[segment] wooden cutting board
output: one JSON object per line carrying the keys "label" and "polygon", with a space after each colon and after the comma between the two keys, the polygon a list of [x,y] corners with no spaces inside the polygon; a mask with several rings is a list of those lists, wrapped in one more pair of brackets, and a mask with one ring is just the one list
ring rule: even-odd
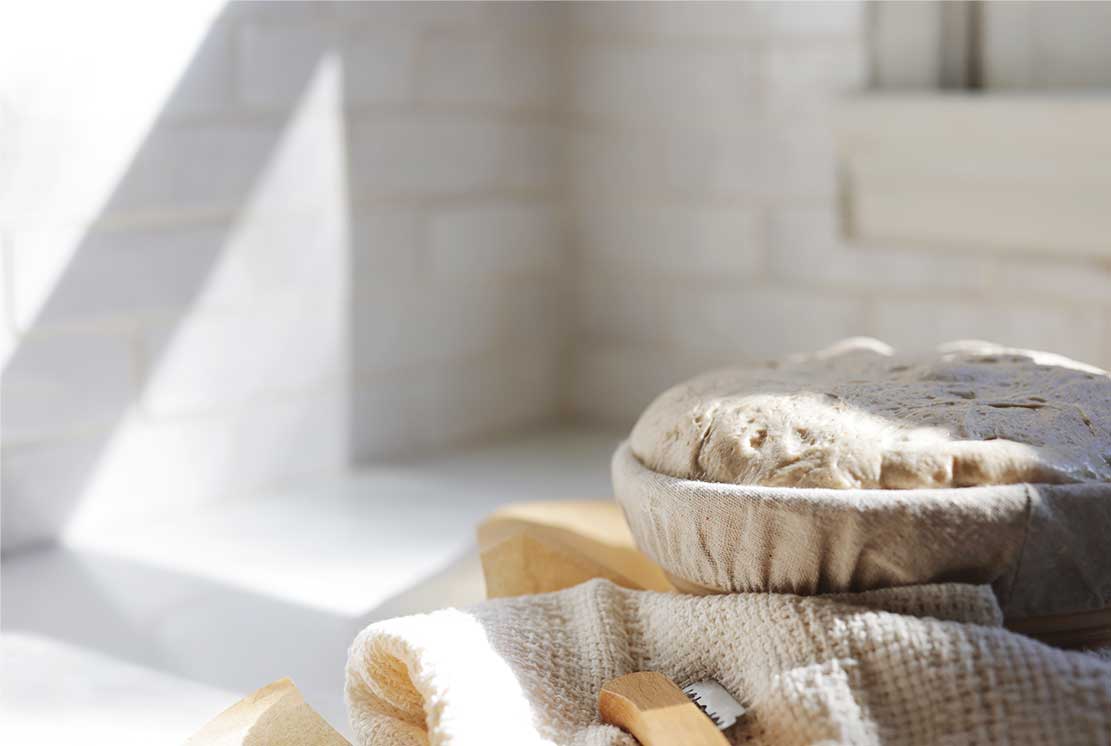
{"label": "wooden cutting board", "polygon": [[517,502],[501,508],[480,524],[477,533],[488,598],[494,598],[557,591],[600,576],[626,588],[671,592],[674,588],[660,568],[637,549],[618,504],[612,500]]}
{"label": "wooden cutting board", "polygon": [[284,678],[268,685],[247,696],[221,713],[187,741],[185,746],[351,746],[349,742],[333,728],[305,702],[300,692],[289,678]]}

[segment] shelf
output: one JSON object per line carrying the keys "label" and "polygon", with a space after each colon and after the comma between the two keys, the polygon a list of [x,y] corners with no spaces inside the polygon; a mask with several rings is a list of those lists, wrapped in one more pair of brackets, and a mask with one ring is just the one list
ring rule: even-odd
{"label": "shelf", "polygon": [[1078,257],[1111,257],[1111,124],[1111,95],[1072,95],[936,94],[869,94],[845,99],[836,111],[835,128],[840,167],[846,237],[863,244],[932,246],[979,252]]}

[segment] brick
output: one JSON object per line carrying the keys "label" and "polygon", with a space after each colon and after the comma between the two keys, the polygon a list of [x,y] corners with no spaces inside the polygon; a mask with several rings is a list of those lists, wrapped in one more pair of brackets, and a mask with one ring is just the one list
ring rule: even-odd
{"label": "brick", "polygon": [[429,241],[430,265],[433,271],[466,282],[497,274],[527,274],[536,275],[558,271],[564,257],[561,215],[555,206],[547,204],[455,208],[435,211],[429,218]]}
{"label": "brick", "polygon": [[578,114],[641,125],[648,120],[656,127],[661,123],[689,123],[744,116],[753,106],[760,84],[755,52],[746,50],[697,49],[654,47],[586,45],[573,50],[571,57],[571,110]]}
{"label": "brick", "polygon": [[578,333],[589,337],[628,342],[658,339],[666,332],[666,316],[670,299],[666,281],[641,275],[636,275],[618,270],[589,271],[579,279],[576,307]]}
{"label": "brick", "polygon": [[681,3],[661,2],[632,4],[618,3],[579,3],[572,5],[572,23],[579,32],[586,33],[620,35],[625,34],[669,36],[744,36],[751,33],[752,14],[746,3]]}
{"label": "brick", "polygon": [[344,104],[354,106],[401,102],[411,98],[411,70],[414,60],[414,39],[411,35],[372,33],[366,29],[346,35],[339,26],[321,23],[295,25],[273,24],[249,25],[243,29],[240,47],[239,86],[245,105],[264,110],[291,111],[302,100],[314,76],[328,59],[340,60],[344,87]]}
{"label": "brick", "polygon": [[361,211],[352,222],[352,268],[349,279],[351,365],[356,372],[375,372],[396,370],[432,358],[431,343],[425,332],[431,323],[429,310],[423,300],[429,283],[426,277],[425,225],[423,217],[413,210],[393,209],[376,211]]}
{"label": "brick", "polygon": [[351,395],[351,413],[352,453],[356,463],[402,456],[432,440],[435,423],[440,421],[431,404],[435,401],[436,381],[430,368],[421,367],[405,371],[395,371],[388,375],[364,376],[355,380]]}
{"label": "brick", "polygon": [[441,447],[453,443],[537,424],[551,418],[556,411],[558,394],[557,361],[558,352],[541,339],[517,346],[496,348],[486,353],[461,359],[452,363],[451,367],[435,369],[439,383],[437,407],[439,422],[430,444]]}
{"label": "brick", "polygon": [[351,267],[349,281],[355,294],[365,291],[371,293],[384,284],[413,286],[420,282],[418,274],[427,265],[426,232],[426,217],[416,210],[404,208],[361,209],[351,216],[350,235]]}
{"label": "brick", "polygon": [[340,25],[357,29],[374,28],[407,31],[413,30],[430,31],[443,31],[452,30],[471,31],[480,30],[489,17],[487,3],[473,2],[432,1],[419,3],[391,2],[357,3],[345,2],[328,3],[333,16]]}
{"label": "brick", "polygon": [[1104,324],[1105,328],[1103,338],[1103,343],[1102,358],[1098,364],[1107,371],[1111,371],[1111,322],[1105,320]]}
{"label": "brick", "polygon": [[872,310],[871,333],[896,347],[917,351],[928,350],[941,343],[958,339],[982,339],[1007,345],[1052,351],[1083,361],[1099,361],[1103,359],[1103,341],[1106,311],[1099,308],[1072,309],[1041,304],[1034,305],[954,301],[932,298],[912,301],[896,300],[877,302]]}
{"label": "brick", "polygon": [[335,13],[335,7],[347,3],[320,2],[320,0],[284,0],[280,3],[236,2],[226,4],[223,11],[227,17],[242,23],[267,23],[276,24],[319,23],[331,20]]}
{"label": "brick", "polygon": [[425,302],[429,317],[428,340],[434,342],[436,359],[447,359],[536,339],[552,339],[557,333],[560,319],[555,311],[560,289],[543,278],[526,281],[518,278],[509,277],[486,284],[465,285],[448,278],[441,279],[431,286]]}
{"label": "brick", "polygon": [[568,407],[576,420],[589,423],[602,423],[631,427],[637,415],[650,401],[655,388],[650,382],[647,386],[640,380],[633,381],[629,374],[644,369],[637,365],[630,365],[621,360],[616,350],[603,348],[595,350],[581,350],[576,354],[572,374],[568,381]]}
{"label": "brick", "polygon": [[[869,10],[872,15],[868,41],[872,44],[874,87],[889,90],[934,90],[941,84],[942,54],[942,20],[944,9],[940,4],[909,2],[905,3],[876,3]],[[994,20],[989,20],[982,27],[985,31],[983,41],[987,47],[995,30]],[[993,50],[988,49],[985,55],[985,60],[995,60]],[[993,79],[987,84],[991,89],[996,87]]]}
{"label": "brick", "polygon": [[836,171],[832,140],[828,130],[805,125],[756,127],[734,135],[717,135],[691,141],[684,149],[673,156],[675,163],[673,178],[677,187],[685,192],[750,195],[765,198],[831,198],[836,192]]}
{"label": "brick", "polygon": [[0,544],[5,554],[17,552],[41,543],[57,541],[84,498],[86,486],[94,477],[98,461],[109,435],[105,433],[71,440],[55,441],[40,445],[4,445],[0,453],[0,475],[4,499],[0,505]]}
{"label": "brick", "polygon": [[376,33],[356,33],[343,39],[342,52],[344,91],[344,105],[351,107],[379,105],[409,101],[414,97],[413,69],[416,63],[416,43],[413,37],[398,33],[384,35]]}
{"label": "brick", "polygon": [[570,9],[566,3],[544,3],[511,1],[507,2],[494,1],[478,3],[482,8],[483,12],[481,23],[490,28],[497,29],[500,34],[521,33],[543,33],[554,36],[566,29]]}
{"label": "brick", "polygon": [[147,377],[142,399],[145,409],[157,416],[208,412],[270,397],[304,391],[335,382],[347,373],[342,362],[347,340],[345,333],[347,308],[338,296],[329,301],[312,302],[308,314],[304,303],[256,307],[251,312],[219,314],[193,313],[166,323],[145,325],[141,333]]}
{"label": "brick", "polygon": [[250,229],[262,222],[278,222],[295,215],[334,225],[343,224],[350,209],[346,172],[345,118],[342,110],[341,69],[329,60],[322,65],[294,112],[280,123],[281,137],[271,144],[261,168],[253,175],[250,193],[235,205],[237,227]]}
{"label": "brick", "polygon": [[577,211],[577,239],[588,255],[609,266],[626,267],[665,274],[749,276],[759,271],[763,261],[763,253],[760,218],[756,212],[738,207],[719,207],[694,204],[684,205],[626,204],[603,202],[583,204]]}
{"label": "brick", "polygon": [[180,77],[175,84],[160,113],[160,118],[193,117],[219,115],[233,111],[235,107],[235,92],[234,25],[224,18],[220,18],[210,26],[194,50]]}
{"label": "brick", "polygon": [[429,283],[414,272],[396,272],[387,270],[355,276],[352,283],[351,358],[353,369],[359,373],[381,373],[426,364],[436,359],[438,344],[433,310],[425,300],[429,292]]}
{"label": "brick", "polygon": [[111,133],[107,122],[91,116],[81,128],[76,121],[53,121],[16,110],[14,103],[5,124],[5,137],[0,139],[0,156],[4,165],[0,170],[0,220],[10,224],[36,220],[73,220],[90,219],[97,213],[106,194],[111,192],[116,178],[125,165],[127,156],[136,145],[139,135],[124,128]]}
{"label": "brick", "polygon": [[410,454],[416,449],[434,448],[540,422],[552,416],[557,407],[558,383],[557,352],[545,342],[537,341],[529,345],[495,349],[479,354],[458,358],[443,366],[422,366],[386,375],[360,378],[353,392],[353,446],[360,462]]}
{"label": "brick", "polygon": [[354,366],[362,373],[379,373],[422,365],[443,366],[449,361],[512,343],[532,339],[550,339],[558,334],[559,317],[554,313],[559,289],[540,277],[528,282],[509,275],[483,282],[461,282],[449,277],[426,277],[416,282],[386,282],[364,285],[357,295],[352,331]]}
{"label": "brick", "polygon": [[[62,284],[52,291],[59,304],[47,304],[68,318],[92,318],[101,313],[146,312],[152,302],[169,306],[238,304],[252,305],[268,294],[295,295],[313,302],[312,291],[328,293],[335,308],[343,301],[338,293],[340,273],[336,258],[346,260],[346,245],[329,233],[347,208],[346,194],[336,190],[333,178],[340,166],[316,136],[321,130],[295,122],[276,145],[277,129],[264,125],[206,125],[163,127],[156,130],[137,157],[108,209],[120,211],[225,208],[242,209],[230,234],[196,240],[187,224],[134,234],[129,228],[102,240],[94,235],[67,267]],[[183,397],[187,407],[208,405],[191,400],[198,392],[179,393],[193,384],[189,376],[222,375],[187,370],[205,355],[202,349],[174,385],[179,392],[167,395],[172,403]],[[226,382],[211,383],[217,402],[242,379],[230,374]],[[314,328],[309,338],[325,343],[330,335]],[[333,315],[329,329],[333,343],[340,331]],[[234,344],[224,337],[225,346],[243,348],[250,335]],[[41,277],[57,270],[55,265],[30,284],[45,287]],[[245,363],[243,372],[258,374],[258,368]],[[262,340],[272,342],[281,329]],[[157,224],[171,226],[164,215]],[[322,314],[321,324],[328,325],[328,316]],[[173,319],[162,330],[176,325]],[[266,138],[273,131],[275,142]],[[323,229],[323,239],[314,233]]]}
{"label": "brick", "polygon": [[135,394],[134,351],[130,336],[119,332],[88,330],[25,335],[20,339],[4,371],[2,436],[5,443],[63,433],[97,424],[111,424],[125,414]]}
{"label": "brick", "polygon": [[690,201],[712,198],[751,198],[755,200],[808,199],[832,199],[836,192],[836,167],[830,131],[805,125],[776,126],[754,123],[737,125],[729,132],[709,128],[645,132],[633,129],[616,133],[574,133],[569,139],[568,154],[571,186],[580,204],[617,196],[621,198],[671,196]]}
{"label": "brick", "polygon": [[550,128],[538,125],[484,123],[471,120],[404,121],[388,122],[363,120],[352,125],[350,131],[350,180],[356,198],[379,196],[450,196],[481,190],[547,190],[558,184],[558,141]]}
{"label": "brick", "polygon": [[248,308],[269,298],[303,294],[326,283],[337,288],[347,263],[347,248],[325,215],[292,213],[261,216],[245,215],[233,225],[225,222],[183,222],[149,226],[93,226],[36,228],[13,232],[13,296],[16,320],[20,329],[98,319],[121,319],[150,314],[173,315],[190,308],[225,309]]}
{"label": "brick", "polygon": [[788,46],[772,46],[765,51],[759,63],[763,79],[764,103],[771,115],[780,117],[829,116],[828,107],[840,95],[863,88],[867,84],[868,66],[864,46],[857,42],[811,48]]}
{"label": "brick", "polygon": [[16,328],[13,293],[12,262],[12,249],[8,236],[4,231],[0,229],[0,369],[6,360]]}
{"label": "brick", "polygon": [[223,239],[221,251],[191,309],[202,313],[248,311],[254,308],[290,302],[328,307],[339,302],[353,259],[353,249],[349,247],[348,227],[342,224],[345,216],[338,216],[327,210],[241,217]]}
{"label": "brick", "polygon": [[617,426],[624,430],[628,430],[651,401],[668,388],[719,363],[716,359],[680,351],[655,343],[636,344],[584,344],[577,352],[567,385],[568,408],[581,421]]}
{"label": "brick", "polygon": [[879,293],[908,290],[931,291],[941,290],[982,292],[997,280],[997,264],[989,258],[932,250],[925,247],[915,249],[855,246],[841,239],[837,217],[831,208],[789,208],[774,211],[770,223],[770,246],[769,261],[772,275],[783,283],[858,289]]}
{"label": "brick", "polygon": [[6,326],[0,328],[0,369],[4,368],[10,359],[17,345],[18,337]]}
{"label": "brick", "polygon": [[23,329],[58,323],[125,316],[137,313],[182,309],[196,301],[223,250],[228,226],[205,224],[152,228],[50,227],[13,232],[13,296],[16,324]]}
{"label": "brick", "polygon": [[671,309],[667,320],[669,341],[677,347],[712,353],[720,352],[736,362],[778,358],[794,353],[812,351],[829,345],[843,338],[860,334],[863,323],[862,305],[858,301],[775,287],[738,288],[734,290],[712,290],[695,286],[673,288]]}
{"label": "brick", "polygon": [[325,57],[340,52],[339,31],[326,23],[272,24],[247,24],[242,29],[239,41],[238,68],[238,87],[243,104],[253,108],[271,108],[283,111],[291,110],[301,98]]}
{"label": "brick", "polygon": [[[68,531],[89,535],[127,520],[148,518],[175,510],[190,509],[271,489],[295,479],[338,473],[349,464],[349,425],[346,393],[333,389],[298,397],[288,397],[259,406],[245,407],[211,416],[176,419],[129,418],[100,444],[96,471],[92,478],[80,481],[81,502],[67,526]],[[53,444],[43,445],[44,456],[48,456]]]}
{"label": "brick", "polygon": [[87,220],[95,215],[126,172],[133,157],[167,121],[159,115],[208,114],[222,107],[225,92],[217,78],[226,71],[220,50],[222,26],[211,27],[215,10],[210,4],[188,4],[174,8],[132,7],[127,20],[146,33],[119,34],[120,17],[94,8],[72,8],[67,12],[63,29],[56,14],[47,9],[28,10],[0,43],[6,62],[0,62],[0,85],[10,117],[3,139],[11,157],[0,171],[0,217],[17,218]]}
{"label": "brick", "polygon": [[573,5],[572,21],[580,32],[648,35],[664,37],[729,38],[752,39],[781,36],[795,38],[855,34],[861,30],[862,22],[861,4],[854,2],[754,3],[686,2],[660,2],[656,3],[582,3]]}
{"label": "brick", "polygon": [[1111,300],[1111,261],[1086,261],[1069,258],[1046,259],[1019,257],[1008,257],[999,263],[993,276],[992,290],[999,294],[1027,298],[1052,299],[1063,302],[1090,304],[1108,304]]}
{"label": "brick", "polygon": [[808,2],[779,3],[775,2],[763,2],[751,4],[759,26],[769,35],[795,38],[821,36],[854,36],[864,32],[865,3],[851,1],[847,2],[828,2],[812,0]]}
{"label": "brick", "polygon": [[236,124],[197,124],[186,127],[161,127],[153,131],[137,153],[104,210],[110,214],[199,210],[234,210],[246,203],[256,183],[264,174],[282,134],[282,127],[273,123],[260,122]]}
{"label": "brick", "polygon": [[[1111,63],[1111,51],[1107,43],[1107,34],[1111,24],[1111,9],[1101,4],[1081,5],[1065,4],[1046,8],[1029,6],[1008,11],[1014,13],[1027,12],[1033,16],[1027,35],[1028,54],[1033,60],[1034,80],[1027,81],[1027,87],[1042,88],[1103,87],[1111,84],[1111,75],[1107,72]],[[1000,9],[994,13],[1007,13],[1008,9]]]}
{"label": "brick", "polygon": [[432,36],[426,38],[420,52],[416,75],[419,100],[427,103],[493,107],[507,109],[552,110],[556,104],[560,86],[557,48],[547,39],[535,38],[526,44],[519,40],[471,39]]}
{"label": "brick", "polygon": [[569,185],[576,209],[596,203],[603,199],[617,202],[648,193],[657,196],[669,193],[668,171],[666,159],[668,143],[663,137],[633,130],[615,132],[577,129],[568,134],[566,155]]}

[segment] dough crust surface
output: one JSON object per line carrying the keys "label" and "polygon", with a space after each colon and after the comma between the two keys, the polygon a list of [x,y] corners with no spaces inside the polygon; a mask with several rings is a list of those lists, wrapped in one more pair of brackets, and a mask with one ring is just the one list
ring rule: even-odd
{"label": "dough crust surface", "polygon": [[632,452],[649,468],[675,477],[727,483],[820,488],[909,489],[1021,483],[1111,482],[1111,376],[1106,371],[1053,354],[972,341],[950,343],[922,356],[897,356],[889,346],[877,341],[858,337],[816,354],[762,366],[714,371],[678,385],[658,397],[641,416],[630,437]]}

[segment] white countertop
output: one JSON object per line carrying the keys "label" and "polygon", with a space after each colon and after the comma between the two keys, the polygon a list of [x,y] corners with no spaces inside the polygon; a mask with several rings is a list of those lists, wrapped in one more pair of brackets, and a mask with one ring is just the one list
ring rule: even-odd
{"label": "white countertop", "polygon": [[[347,646],[360,628],[377,619],[480,601],[484,592],[473,537],[474,525],[500,504],[520,500],[601,498],[610,495],[608,461],[620,437],[608,432],[552,431],[413,461],[367,468],[350,475],[309,482],[272,494],[225,502],[206,509],[95,535],[73,537],[64,546],[3,559],[3,632],[16,634],[4,670],[3,718],[31,729],[36,713],[46,713],[52,699],[68,697],[63,681],[81,688],[84,714],[46,724],[60,735],[72,721],[73,733],[83,733],[85,717],[99,729],[118,728],[120,736],[94,742],[178,743],[239,696],[283,676],[291,676],[311,704],[340,731],[349,735],[342,700],[343,666]],[[180,690],[185,709],[160,738],[152,738],[148,726],[160,720],[149,700],[172,701]],[[152,717],[133,717],[140,706]]]}
{"label": "white countertop", "polygon": [[42,637],[7,633],[0,637],[0,658],[5,682],[0,697],[0,742],[25,746],[45,744],[111,744],[115,746],[150,746],[154,744],[181,744],[205,721],[239,698],[237,693],[195,683],[114,659],[106,655]]}

